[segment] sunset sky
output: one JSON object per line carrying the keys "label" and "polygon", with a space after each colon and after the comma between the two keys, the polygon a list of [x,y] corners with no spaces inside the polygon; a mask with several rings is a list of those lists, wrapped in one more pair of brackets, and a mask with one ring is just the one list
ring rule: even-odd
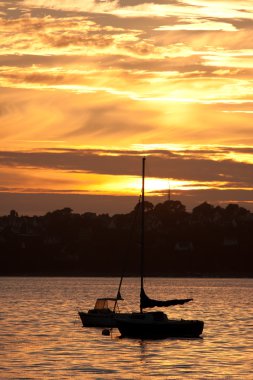
{"label": "sunset sky", "polygon": [[99,213],[129,212],[137,202],[140,191],[141,156],[147,156],[147,171],[146,188],[150,201],[157,203],[165,200],[170,186],[172,199],[179,199],[189,210],[204,201],[221,206],[234,202],[253,211],[253,0],[244,0],[24,0],[0,0],[0,7],[0,185],[0,214],[7,214],[13,207],[21,214],[43,214],[58,208],[70,207],[77,212],[93,211]]}

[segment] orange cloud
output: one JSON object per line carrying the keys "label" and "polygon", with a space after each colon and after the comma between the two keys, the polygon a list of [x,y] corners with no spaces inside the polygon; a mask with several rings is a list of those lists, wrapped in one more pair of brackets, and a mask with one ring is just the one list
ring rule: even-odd
{"label": "orange cloud", "polygon": [[[166,175],[186,192],[193,186],[196,192],[201,187],[228,190],[228,187],[247,191],[252,185],[247,175],[252,163],[252,123],[253,99],[252,82],[253,32],[252,15],[253,7],[251,1],[196,0],[187,1],[137,0],[100,1],[86,0],[69,1],[33,0],[17,1],[13,0],[11,6],[9,1],[2,1],[0,8],[1,15],[0,22],[1,33],[0,50],[0,136],[2,149],[11,152],[34,152],[57,149],[104,148],[96,157],[103,155],[102,165],[106,162],[114,168],[116,160],[111,157],[121,156],[123,151],[134,151],[135,160],[125,162],[135,167],[134,173],[101,173],[94,164],[87,171],[79,167],[79,158],[90,160],[90,156],[63,154],[61,167],[51,162],[51,166],[41,167],[34,153],[22,167],[21,153],[8,173],[8,164],[2,161],[3,189],[19,189],[23,191],[85,191],[112,192],[135,188],[139,156],[133,147],[139,146],[141,151],[147,151],[152,143],[159,150],[168,145],[182,147],[172,161],[160,161],[165,172],[158,174],[159,164],[150,176],[150,189],[157,185],[163,192]],[[207,152],[217,146],[230,148],[229,153],[223,149],[216,149],[213,157]],[[65,164],[70,158],[77,162],[70,168]],[[49,162],[49,155],[42,155],[40,160]],[[173,165],[176,171],[167,168],[168,164]],[[248,147],[249,151],[241,152],[242,147]],[[86,184],[86,190],[82,189],[82,184]]]}

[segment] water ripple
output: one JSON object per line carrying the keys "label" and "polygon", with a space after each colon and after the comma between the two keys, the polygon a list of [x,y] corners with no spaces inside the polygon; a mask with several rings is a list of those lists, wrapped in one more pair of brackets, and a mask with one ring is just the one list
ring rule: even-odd
{"label": "water ripple", "polygon": [[[202,339],[170,339],[159,341],[142,341],[127,339],[120,339],[118,331],[114,328],[110,337],[102,336],[101,329],[82,328],[76,310],[92,307],[96,298],[103,295],[114,296],[118,280],[109,278],[0,278],[1,291],[0,336],[0,379],[44,379],[102,379],[172,379],[253,380],[251,375],[253,352],[253,308],[251,303],[253,290],[253,279],[149,279],[146,292],[151,296],[158,293],[161,298],[171,295],[176,298],[193,297],[195,302],[184,307],[170,308],[168,314],[172,317],[197,318],[205,320],[205,331]],[[122,307],[123,312],[137,307],[139,294],[135,292],[138,285],[137,279],[126,279],[122,292],[127,300]]]}

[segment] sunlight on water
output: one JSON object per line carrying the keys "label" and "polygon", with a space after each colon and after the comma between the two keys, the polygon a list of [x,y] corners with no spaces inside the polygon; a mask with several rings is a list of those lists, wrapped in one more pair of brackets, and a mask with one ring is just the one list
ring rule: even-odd
{"label": "sunlight on water", "polygon": [[[114,329],[111,337],[102,336],[101,329],[91,328],[83,328],[77,314],[78,309],[85,310],[94,306],[96,297],[116,295],[118,279],[104,278],[0,278],[1,293],[0,324],[0,379],[146,379],[150,378],[179,379],[241,379],[252,380],[253,340],[253,309],[252,305],[253,279],[146,279],[146,290],[150,297],[171,298],[193,297],[195,301],[185,306],[176,306],[167,310],[167,314],[171,317],[201,319],[205,321],[203,339],[169,339],[157,341],[144,341],[120,339],[118,331]],[[126,300],[122,302],[121,310],[138,310],[138,279],[126,279],[123,284],[122,295]]]}

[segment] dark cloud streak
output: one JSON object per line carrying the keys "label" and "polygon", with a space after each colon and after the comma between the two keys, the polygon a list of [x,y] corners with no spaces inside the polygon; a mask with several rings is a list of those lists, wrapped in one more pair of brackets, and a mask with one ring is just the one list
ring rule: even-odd
{"label": "dark cloud streak", "polygon": [[0,153],[0,163],[2,167],[16,167],[39,168],[72,172],[78,172],[113,175],[125,175],[138,176],[140,173],[140,156],[148,155],[148,168],[147,175],[152,177],[167,178],[171,178],[180,180],[201,181],[209,182],[214,181],[223,181],[245,186],[253,186],[253,179],[252,175],[253,165],[248,163],[237,162],[230,160],[214,160],[206,158],[199,159],[197,153],[194,158],[193,152],[191,152],[191,157],[184,157],[183,153],[178,154],[165,151],[148,151],[138,152],[112,151],[105,153],[105,151],[79,150],[64,150],[52,152],[39,151],[29,152],[12,152],[4,151]]}

